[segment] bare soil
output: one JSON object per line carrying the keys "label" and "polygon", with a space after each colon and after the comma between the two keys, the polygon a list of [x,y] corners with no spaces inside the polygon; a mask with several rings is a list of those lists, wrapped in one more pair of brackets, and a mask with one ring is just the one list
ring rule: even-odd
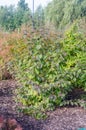
{"label": "bare soil", "polygon": [[17,83],[13,80],[2,80],[4,81],[0,81],[0,116],[2,116],[2,114],[5,118],[9,118],[16,119],[23,128],[23,130],[78,130],[78,128],[84,128],[82,127],[86,128],[86,110],[83,109],[78,107],[66,108],[67,107],[63,108],[57,108],[55,111],[51,112],[48,113],[49,117],[45,120],[37,120],[33,118],[30,116],[18,113],[18,111],[16,109],[16,103],[13,97],[15,96],[13,92],[17,86]]}

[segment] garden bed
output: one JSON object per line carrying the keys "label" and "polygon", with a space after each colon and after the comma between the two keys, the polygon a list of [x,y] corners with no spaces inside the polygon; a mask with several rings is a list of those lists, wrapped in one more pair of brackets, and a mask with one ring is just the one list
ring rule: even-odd
{"label": "garden bed", "polygon": [[0,81],[0,115],[2,115],[6,118],[9,118],[16,119],[21,126],[22,126],[24,130],[78,130],[78,128],[80,128],[85,127],[86,129],[86,110],[83,109],[78,107],[59,108],[58,107],[55,111],[51,112],[46,113],[49,115],[47,119],[45,120],[37,120],[27,115],[21,114],[23,113],[19,114],[16,108],[16,104],[13,98],[15,95],[13,93],[14,89],[17,87],[17,83],[15,81],[11,80],[2,80],[4,81]]}

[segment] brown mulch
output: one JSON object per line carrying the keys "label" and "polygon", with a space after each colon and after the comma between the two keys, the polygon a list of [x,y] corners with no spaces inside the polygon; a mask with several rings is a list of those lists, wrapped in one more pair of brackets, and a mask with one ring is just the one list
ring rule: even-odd
{"label": "brown mulch", "polygon": [[0,116],[2,115],[6,118],[13,118],[17,120],[23,128],[23,130],[78,130],[78,128],[80,128],[85,127],[86,129],[86,110],[85,110],[81,108],[76,107],[74,108],[61,108],[61,109],[59,108],[54,111],[49,113],[49,117],[45,120],[44,121],[42,120],[37,120],[27,115],[19,114],[16,110],[16,104],[13,98],[14,94],[13,95],[13,90],[17,87],[17,83],[15,81],[11,80],[2,80],[4,81],[0,81]]}

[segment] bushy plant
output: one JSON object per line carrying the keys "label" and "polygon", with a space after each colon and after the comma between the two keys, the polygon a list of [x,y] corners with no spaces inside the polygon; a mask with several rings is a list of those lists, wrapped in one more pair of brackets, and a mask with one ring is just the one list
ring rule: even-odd
{"label": "bushy plant", "polygon": [[[76,89],[76,90],[80,89],[84,91],[86,91],[86,59],[85,61],[86,57],[86,39],[81,32],[77,32],[79,31],[78,29],[78,25],[77,27],[75,23],[71,28],[66,34],[66,36],[63,41],[62,55],[64,58],[64,62],[61,63],[61,65],[63,69],[63,75],[61,72],[61,75],[65,81],[69,81],[70,83],[70,89],[67,89],[67,93],[72,92],[72,90]],[[60,104],[63,105],[65,103],[65,104],[69,102],[69,104],[73,105],[77,105],[82,106],[83,102],[81,100],[80,102],[76,99],[75,101],[71,100],[66,102],[67,101],[62,101],[65,102]],[[65,99],[66,97],[68,95],[65,95]],[[86,105],[84,101],[84,106]]]}
{"label": "bushy plant", "polygon": [[14,74],[17,79],[21,84],[21,86],[17,91],[17,96],[18,102],[21,102],[21,110],[26,113],[31,114],[38,118],[43,117],[46,110],[51,110],[55,108],[57,106],[62,105],[68,93],[72,88],[77,87],[86,88],[86,63],[85,59],[86,55],[86,40],[82,35],[78,33],[75,24],[71,29],[66,35],[63,41],[61,42],[57,42],[57,40],[51,38],[51,37],[43,35],[42,31],[42,35],[38,32],[34,32],[28,36],[27,37],[26,39],[20,39],[14,40],[13,44],[13,48],[11,49],[12,57],[10,64],[9,64],[12,69]]}
{"label": "bushy plant", "polygon": [[[10,73],[9,72],[7,68],[7,64],[11,58],[10,51],[10,50],[12,47],[12,43],[13,39],[15,39],[15,36],[17,38],[17,33],[16,36],[13,34],[15,33],[9,34],[11,33],[6,33],[2,31],[1,33],[0,31],[0,80],[12,78]],[[7,42],[9,39],[9,45]],[[11,41],[11,45],[10,43]]]}
{"label": "bushy plant", "polygon": [[20,82],[22,85],[23,86],[19,88],[18,93],[18,101],[22,102],[23,106],[24,104],[23,110],[24,112],[34,114],[38,119],[41,115],[42,116],[44,115],[40,113],[40,111],[44,113],[46,109],[47,110],[52,109],[57,105],[59,105],[61,101],[64,97],[64,91],[62,88],[65,86],[65,82],[62,81],[64,80],[59,81],[58,78],[58,66],[59,52],[61,48],[61,44],[54,41],[48,36],[44,37],[44,36],[34,32],[33,36],[32,36],[28,38],[27,39],[25,43],[25,39],[15,40],[13,49],[11,49],[13,60],[12,58],[12,62],[10,62],[10,64],[15,72],[16,77]]}
{"label": "bushy plant", "polygon": [[67,31],[66,37],[63,42],[63,54],[64,56],[64,52],[66,56],[64,57],[65,61],[63,65],[64,70],[66,74],[66,78],[70,81],[71,81],[71,86],[76,87],[81,87],[86,88],[86,59],[85,61],[86,57],[85,59],[86,55],[86,40],[84,36],[83,38],[83,35],[77,32],[77,27],[75,24],[68,33]]}

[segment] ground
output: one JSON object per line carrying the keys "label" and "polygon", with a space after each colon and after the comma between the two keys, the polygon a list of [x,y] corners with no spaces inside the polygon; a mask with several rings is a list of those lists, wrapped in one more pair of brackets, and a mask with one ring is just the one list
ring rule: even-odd
{"label": "ground", "polygon": [[16,109],[16,102],[14,100],[13,96],[14,96],[13,92],[17,86],[17,83],[13,80],[2,80],[4,81],[0,81],[0,116],[2,115],[6,118],[13,118],[17,120],[23,128],[23,130],[78,130],[78,128],[80,128],[85,127],[86,129],[86,111],[85,109],[76,107],[72,108],[57,108],[55,111],[51,112],[48,113],[49,117],[45,120],[37,120],[31,117],[32,116],[25,115],[18,113],[18,111]]}

